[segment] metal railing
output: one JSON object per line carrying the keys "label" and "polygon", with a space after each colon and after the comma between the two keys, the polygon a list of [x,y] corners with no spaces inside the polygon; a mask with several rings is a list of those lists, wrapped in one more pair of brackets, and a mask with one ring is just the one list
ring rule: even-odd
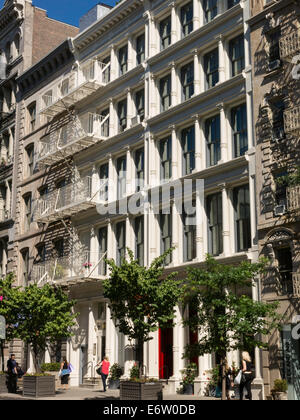
{"label": "metal railing", "polygon": [[284,112],[284,129],[286,133],[296,133],[300,131],[300,106],[299,106],[289,109]]}
{"label": "metal railing", "polygon": [[99,139],[106,139],[104,127],[109,118],[109,115],[105,116],[93,113],[87,113],[77,117],[77,118],[58,130],[46,136],[44,140],[39,143],[39,148],[37,160],[43,159],[58,152],[65,150],[67,154],[74,153],[74,148],[68,150],[68,146],[77,143],[79,148],[82,149],[86,147],[90,144],[88,139],[91,138],[96,140],[91,140],[91,144]]}
{"label": "metal railing", "polygon": [[43,197],[35,201],[33,208],[33,220],[37,222],[40,218],[44,218],[50,216],[66,208],[71,207],[77,206],[79,204],[90,201],[92,197],[92,177],[87,176],[74,183],[71,183],[61,188],[50,193],[45,194]]}
{"label": "metal railing", "polygon": [[288,187],[287,190],[287,210],[290,211],[296,211],[300,210],[300,185],[295,185],[297,186]]}
{"label": "metal railing", "polygon": [[41,284],[43,282],[55,282],[79,278],[98,278],[106,275],[106,263],[105,261],[106,253],[93,252],[87,251],[78,251],[71,253],[67,256],[55,258],[33,265],[32,271],[30,277],[30,281],[37,284]]}
{"label": "metal railing", "polygon": [[106,85],[110,80],[110,63],[103,63],[97,60],[93,59],[81,65],[75,70],[71,72],[68,78],[58,85],[54,86],[50,96],[49,92],[42,96],[41,112],[43,112],[60,100],[66,98],[80,88],[81,90],[81,94],[78,98],[74,97],[72,102],[74,103],[78,100],[80,100],[87,96],[91,93],[91,89],[83,90],[82,89],[87,82],[94,82],[98,85]]}
{"label": "metal railing", "polygon": [[282,37],[279,42],[280,53],[280,57],[283,58],[290,57],[299,52],[300,52],[300,28]]}
{"label": "metal railing", "polygon": [[300,296],[300,273],[294,273],[292,274],[293,288],[293,296],[299,298]]}

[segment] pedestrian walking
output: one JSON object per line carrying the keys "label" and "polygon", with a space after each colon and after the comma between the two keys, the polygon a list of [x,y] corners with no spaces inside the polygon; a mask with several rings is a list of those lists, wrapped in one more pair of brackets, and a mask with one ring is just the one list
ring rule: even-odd
{"label": "pedestrian walking", "polygon": [[11,354],[11,355],[7,362],[8,380],[7,386],[8,388],[9,393],[17,393],[17,380],[18,376],[17,367],[17,363],[15,359],[15,354]]}
{"label": "pedestrian walking", "polygon": [[72,370],[71,371],[71,366],[68,362],[66,358],[64,358],[61,364],[61,373],[60,371],[62,389],[68,390],[69,380],[70,374]]}
{"label": "pedestrian walking", "polygon": [[106,355],[100,364],[99,362],[97,365],[101,370],[100,372],[102,380],[103,386],[103,392],[106,392],[106,381],[109,373],[109,369],[110,365],[109,359]]}
{"label": "pedestrian walking", "polygon": [[242,378],[239,385],[240,400],[243,400],[243,392],[245,387],[247,391],[246,399],[252,400],[252,397],[251,384],[253,380],[252,367],[252,363],[251,358],[248,352],[242,352],[242,363],[241,367],[242,373]]}

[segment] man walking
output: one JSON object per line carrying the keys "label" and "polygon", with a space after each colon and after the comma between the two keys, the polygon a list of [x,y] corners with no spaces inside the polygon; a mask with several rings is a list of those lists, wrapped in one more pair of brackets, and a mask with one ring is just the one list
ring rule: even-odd
{"label": "man walking", "polygon": [[17,391],[17,379],[18,375],[17,368],[17,363],[15,359],[15,354],[11,354],[10,358],[7,362],[8,376],[8,391],[11,393],[16,393]]}

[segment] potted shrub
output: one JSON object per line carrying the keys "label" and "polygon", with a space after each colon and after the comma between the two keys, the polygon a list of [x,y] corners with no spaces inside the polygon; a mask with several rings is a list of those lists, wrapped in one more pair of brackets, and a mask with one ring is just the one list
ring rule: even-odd
{"label": "potted shrub", "polygon": [[197,365],[194,363],[190,363],[185,369],[180,372],[183,374],[183,382],[182,380],[183,388],[183,393],[186,395],[193,395],[194,393],[194,381],[197,375]]}
{"label": "potted shrub", "polygon": [[120,400],[162,400],[162,384],[157,379],[149,378],[140,375],[140,369],[136,363],[130,371],[130,379],[128,380],[120,381]]}
{"label": "potted shrub", "polygon": [[58,362],[54,363],[44,363],[41,365],[41,369],[42,373],[43,373],[54,376],[55,378],[55,389],[57,390],[59,387],[59,379],[60,363]]}
{"label": "potted shrub", "polygon": [[112,365],[110,369],[109,382],[109,388],[112,389],[119,389],[120,385],[120,378],[123,374],[123,370],[121,366],[117,363],[116,363]]}
{"label": "potted shrub", "polygon": [[288,385],[286,380],[278,379],[274,381],[274,387],[271,391],[274,400],[286,400],[288,399],[287,395]]}
{"label": "potted shrub", "polygon": [[0,393],[6,393],[8,392],[7,383],[7,376],[5,372],[1,372],[0,370]]}
{"label": "potted shrub", "polygon": [[23,396],[43,397],[55,395],[55,377],[52,375],[44,373],[26,374],[23,377]]}
{"label": "potted shrub", "polygon": [[219,398],[221,395],[221,387],[220,385],[222,381],[221,382],[220,372],[220,368],[221,367],[217,366],[215,367],[209,371],[210,375],[209,384],[209,395],[215,397]]}

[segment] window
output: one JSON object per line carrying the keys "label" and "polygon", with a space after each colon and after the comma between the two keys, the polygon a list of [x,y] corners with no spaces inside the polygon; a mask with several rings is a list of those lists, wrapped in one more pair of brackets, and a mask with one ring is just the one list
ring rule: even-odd
{"label": "window", "polygon": [[240,0],[228,0],[228,9],[229,9],[240,3]]}
{"label": "window", "polygon": [[205,19],[206,23],[210,22],[211,21],[217,16],[218,12],[217,0],[204,0],[203,7],[205,15]]}
{"label": "window", "polygon": [[141,122],[144,120],[145,112],[145,102],[144,93],[144,89],[140,90],[141,91],[136,92],[135,99],[136,112],[139,117],[139,121]]}
{"label": "window", "polygon": [[34,144],[32,144],[26,147],[27,161],[27,176],[31,176],[33,175],[34,167]]}
{"label": "window", "polygon": [[127,72],[128,68],[128,47],[126,44],[124,47],[120,48],[119,53],[119,60],[120,72],[120,76],[121,76]]}
{"label": "window", "polygon": [[161,108],[161,112],[168,110],[171,105],[171,75],[168,75],[160,80],[160,88]]}
{"label": "window", "polygon": [[145,217],[142,216],[135,218],[134,225],[136,244],[136,258],[138,261],[140,266],[144,266],[144,218]]}
{"label": "window", "polygon": [[276,249],[275,252],[277,258],[278,268],[281,284],[281,293],[285,295],[293,293],[293,287],[292,276],[293,266],[291,248],[289,247],[281,247],[283,248]]}
{"label": "window", "polygon": [[182,33],[183,38],[193,31],[193,2],[190,2],[181,8],[181,17]]}
{"label": "window", "polygon": [[[170,214],[160,214],[160,218],[161,240],[161,254],[162,254],[172,247],[172,215]],[[168,265],[172,262],[172,255],[170,254],[166,257],[165,262],[165,264]]]}
{"label": "window", "polygon": [[117,246],[116,265],[120,265],[123,259],[125,258],[126,254],[126,224],[125,222],[121,222],[116,224],[116,238]]}
{"label": "window", "polygon": [[56,258],[60,258],[64,257],[64,239],[62,238],[58,239],[53,241],[53,247],[54,257]]}
{"label": "window", "polygon": [[[269,61],[270,65],[278,60],[280,60],[280,48],[279,43],[281,35],[281,29],[279,29],[272,31],[269,35],[268,39],[269,43]],[[271,67],[270,70],[272,69]]]}
{"label": "window", "polygon": [[182,130],[181,135],[181,139],[183,155],[183,175],[187,175],[191,173],[195,168],[195,128],[196,127],[192,126]]}
{"label": "window", "polygon": [[168,137],[160,141],[160,146],[159,144],[160,149],[161,169],[161,174],[160,179],[163,180],[167,180],[171,178],[172,174],[172,140],[171,136]]}
{"label": "window", "polygon": [[126,130],[127,126],[127,101],[126,99],[118,103],[118,110],[119,128],[119,132],[122,132]]}
{"label": "window", "polygon": [[246,104],[244,104],[239,106],[232,109],[231,112],[231,124],[233,133],[234,153],[234,158],[242,156],[247,152],[248,148],[247,125],[247,119]]}
{"label": "window", "polygon": [[29,124],[29,128],[30,132],[34,131],[36,126],[36,103],[34,103],[29,106],[28,106]]}
{"label": "window", "polygon": [[[101,135],[104,137],[109,137],[109,127],[110,117],[109,117],[101,124]],[[109,109],[106,109],[102,111],[101,114],[103,121],[109,114]]]}
{"label": "window", "polygon": [[100,190],[99,195],[100,201],[107,201],[108,199],[108,185],[109,171],[109,167],[108,163],[104,163],[106,164],[101,165],[99,170],[100,184]]}
{"label": "window", "polygon": [[99,229],[98,237],[99,245],[99,261],[101,258],[101,261],[99,265],[98,270],[99,275],[106,275],[107,271],[107,266],[105,260],[107,258],[107,254],[104,258],[104,255],[107,251],[107,227],[103,227]]}
{"label": "window", "polygon": [[171,16],[168,17],[160,22],[159,30],[160,30],[161,50],[163,50],[168,47],[171,43]]}
{"label": "window", "polygon": [[287,189],[288,185],[287,180],[287,175],[288,175],[287,171],[283,171],[274,175],[275,185],[275,205],[280,206],[286,206],[287,204]]}
{"label": "window", "polygon": [[137,185],[136,190],[137,192],[144,188],[144,175],[145,177],[144,170],[144,149],[142,148],[143,149],[138,149],[135,153],[135,159],[136,173]]}
{"label": "window", "polygon": [[207,206],[208,228],[208,245],[209,253],[215,256],[221,254],[223,251],[223,238],[222,233],[223,229],[222,216],[222,193],[218,193],[213,195],[212,195],[207,198]]}
{"label": "window", "polygon": [[30,230],[31,220],[31,215],[32,201],[32,197],[30,192],[29,194],[25,195],[23,199],[24,199],[24,233],[29,231]]}
{"label": "window", "polygon": [[276,141],[281,140],[285,138],[284,121],[284,117],[285,105],[283,100],[278,100],[280,101],[273,102],[272,105],[272,131],[273,129],[272,137],[275,142]]}
{"label": "window", "polygon": [[18,34],[17,33],[14,39],[14,44],[15,54],[14,58],[17,58],[19,56],[20,52],[20,35]]}
{"label": "window", "polygon": [[102,60],[103,66],[104,64],[105,69],[102,74],[104,84],[105,83],[109,83],[110,81],[110,65],[108,66],[106,65],[110,64],[110,56],[107,57],[103,59]]}
{"label": "window", "polygon": [[205,55],[204,58],[205,77],[206,79],[206,87],[207,89],[211,88],[216,85],[219,81],[219,56],[218,49],[216,49],[211,52]]}
{"label": "window", "polygon": [[117,159],[117,198],[120,199],[124,197],[126,193],[126,156],[120,157],[122,158]]}
{"label": "window", "polygon": [[27,248],[21,251],[22,265],[22,285],[26,286],[28,285],[29,275],[29,249]]}
{"label": "window", "polygon": [[207,166],[213,166],[217,164],[221,159],[221,149],[220,120],[220,116],[218,115],[208,119],[205,123],[205,134],[207,145]]}
{"label": "window", "polygon": [[8,42],[5,47],[5,55],[7,64],[10,63],[11,59],[12,59],[11,50],[11,44]]}
{"label": "window", "polygon": [[236,244],[237,252],[248,250],[251,246],[251,236],[250,213],[250,208],[249,185],[245,186],[239,187],[233,190],[233,200],[235,215],[235,223],[236,227],[235,231],[236,235]]}
{"label": "window", "polygon": [[188,64],[181,68],[181,77],[182,93],[182,97],[183,101],[187,100],[193,96],[194,92],[194,63],[192,62]]}
{"label": "window", "polygon": [[244,36],[242,35],[230,41],[229,46],[229,50],[231,65],[231,73],[232,77],[233,77],[242,72],[242,71],[245,67],[244,41]]}
{"label": "window", "polygon": [[139,36],[138,36],[136,40],[136,51],[137,63],[138,65],[142,63],[145,59],[145,35],[143,34]]}
{"label": "window", "polygon": [[61,93],[62,96],[66,96],[69,92],[69,79],[65,79],[61,84],[61,89],[60,87]]}
{"label": "window", "polygon": [[191,204],[194,209],[194,214],[188,214],[184,209],[182,214],[183,230],[183,258],[185,262],[190,261],[196,258],[196,227],[195,200]]}

